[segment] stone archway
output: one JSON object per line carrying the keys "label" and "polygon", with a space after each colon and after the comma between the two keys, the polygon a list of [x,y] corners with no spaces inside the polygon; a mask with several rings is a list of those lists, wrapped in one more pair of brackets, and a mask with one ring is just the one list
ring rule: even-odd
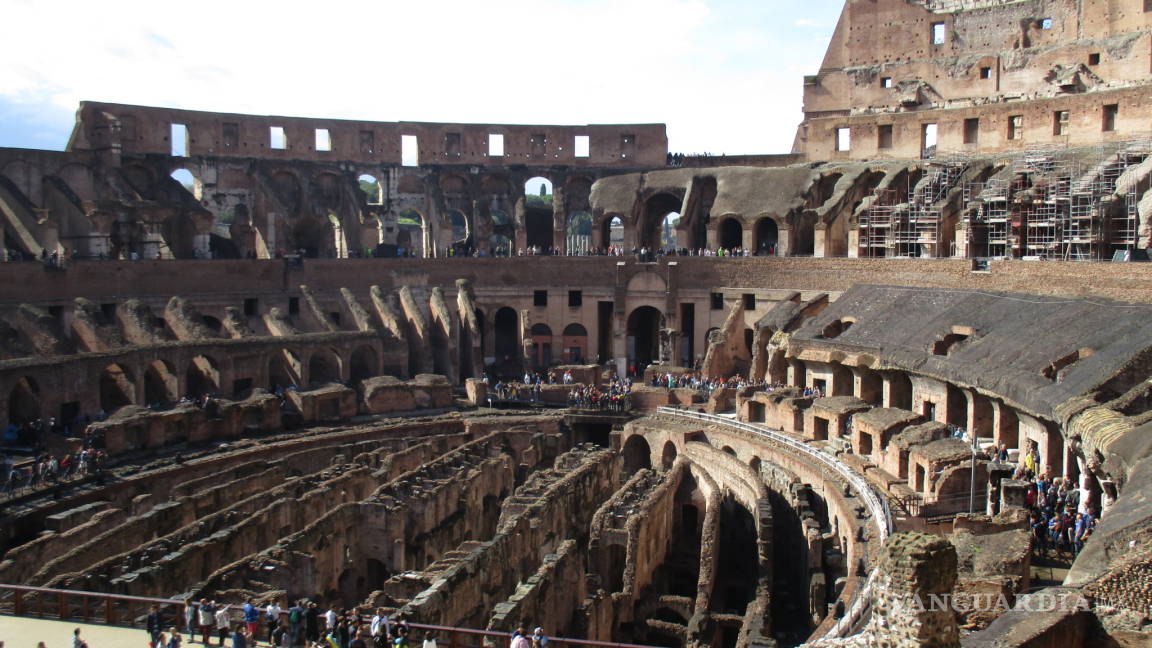
{"label": "stone archway", "polygon": [[121,407],[135,403],[135,383],[132,374],[120,365],[115,363],[103,368],[99,378],[99,400],[101,409],[110,414]]}
{"label": "stone archway", "polygon": [[646,439],[638,433],[629,437],[622,450],[623,462],[623,473],[625,477],[629,477],[642,469],[651,469],[651,449]]}

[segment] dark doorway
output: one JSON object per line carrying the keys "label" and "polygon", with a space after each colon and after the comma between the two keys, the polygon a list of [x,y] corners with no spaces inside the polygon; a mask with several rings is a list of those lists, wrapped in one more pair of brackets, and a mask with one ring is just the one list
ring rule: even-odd
{"label": "dark doorway", "polygon": [[718,241],[721,248],[728,249],[741,248],[743,244],[743,229],[742,225],[738,219],[730,217],[721,222],[718,234]]}
{"label": "dark doorway", "polygon": [[629,317],[627,325],[627,333],[629,349],[629,366],[637,376],[659,357],[659,331],[663,324],[663,317],[659,310],[650,306],[643,306],[634,310]]}
{"label": "dark doorway", "polygon": [[8,404],[8,417],[11,424],[18,426],[28,423],[40,418],[40,410],[39,387],[34,379],[26,376],[18,380],[9,397]]}
{"label": "dark doorway", "polygon": [[692,367],[695,356],[694,340],[695,326],[694,318],[695,308],[695,304],[691,303],[682,303],[680,307],[681,338],[680,341],[680,365],[686,367]]}
{"label": "dark doorway", "polygon": [[624,445],[622,453],[624,462],[623,469],[625,477],[629,477],[639,470],[651,468],[651,451],[648,443],[643,436],[637,434],[628,438]]}
{"label": "dark doorway", "polygon": [[757,532],[754,518],[746,509],[729,496],[721,505],[716,583],[711,608],[714,612],[743,615],[756,592],[758,567]]}
{"label": "dark doorway", "polygon": [[775,255],[777,251],[778,241],[778,226],[772,218],[766,217],[758,220],[755,231],[755,254],[760,255]]}
{"label": "dark doorway", "polygon": [[611,339],[612,341],[612,321],[614,309],[614,302],[608,301],[600,301],[598,304],[597,316],[598,314],[598,362],[602,364],[608,361],[612,356]]}
{"label": "dark doorway", "polygon": [[513,377],[520,371],[519,327],[520,329],[519,318],[515,310],[508,307],[498,309],[494,317],[494,346],[496,371],[499,376],[506,377]]}
{"label": "dark doorway", "polygon": [[353,350],[350,360],[350,381],[354,384],[369,378],[379,375],[376,352],[372,347],[363,346]]}

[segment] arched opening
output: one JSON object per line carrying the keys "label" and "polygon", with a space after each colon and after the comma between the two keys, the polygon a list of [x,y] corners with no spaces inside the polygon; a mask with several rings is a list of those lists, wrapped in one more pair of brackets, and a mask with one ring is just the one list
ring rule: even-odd
{"label": "arched opening", "polygon": [[102,370],[99,380],[99,400],[101,409],[110,414],[119,408],[133,403],[135,399],[135,387],[133,378],[129,372],[118,364],[111,364]]}
{"label": "arched opening", "polygon": [[656,249],[661,247],[667,218],[675,212],[677,222],[683,210],[683,199],[668,193],[658,193],[648,198],[645,203],[645,207],[641,221],[638,228],[638,247]]}
{"label": "arched opening", "polygon": [[162,360],[156,360],[147,367],[144,374],[144,391],[145,405],[150,407],[159,406],[164,407],[178,400],[178,381],[177,377],[169,364]]}
{"label": "arched opening", "polygon": [[302,384],[301,375],[302,365],[298,356],[291,351],[284,349],[273,353],[269,360],[268,373],[270,391],[274,392],[291,387],[298,387]]}
{"label": "arched opening", "polygon": [[532,248],[537,248],[541,250],[551,250],[553,241],[552,234],[554,213],[553,206],[553,184],[549,179],[538,176],[527,180],[524,187],[525,195],[525,219],[526,245]]}
{"label": "arched opening", "polygon": [[397,234],[396,241],[398,257],[426,257],[425,250],[425,221],[420,213],[412,209],[402,210],[396,220]]}
{"label": "arched opening", "polygon": [[375,176],[368,174],[361,174],[358,178],[358,184],[360,191],[364,194],[367,204],[382,204],[383,200],[381,185]]}
{"label": "arched opening", "polygon": [[756,223],[755,230],[755,254],[762,256],[774,256],[777,254],[779,234],[777,222],[771,217],[763,217]]}
{"label": "arched opening", "polygon": [[330,255],[336,258],[348,258],[348,240],[342,224],[336,214],[330,211],[327,215],[332,235],[332,245],[329,249]]}
{"label": "arched opening", "polygon": [[762,460],[757,456],[752,456],[749,461],[749,466],[758,476],[760,473],[762,464]]}
{"label": "arched opening", "polygon": [[570,214],[566,230],[567,240],[567,249],[569,254],[585,254],[592,248],[592,215],[586,211],[577,211]]}
{"label": "arched opening", "polygon": [[949,382],[946,386],[946,399],[947,411],[946,415],[947,423],[960,429],[967,429],[967,399],[963,391]]}
{"label": "arched opening", "polygon": [[909,376],[902,372],[887,374],[888,380],[888,393],[887,406],[893,408],[898,408],[908,410],[912,410],[913,394],[913,389],[911,380]]}
{"label": "arched opening", "polygon": [[587,357],[588,349],[588,336],[587,331],[584,326],[578,323],[573,323],[564,328],[563,335],[563,356],[566,363],[573,364],[579,364],[584,362]]}
{"label": "arched opening", "polygon": [[170,175],[175,180],[193,197],[198,201],[202,199],[203,186],[201,181],[189,170],[184,168],[180,168],[173,171]]}
{"label": "arched opening", "polygon": [[308,374],[310,384],[316,386],[324,384],[340,382],[341,369],[339,356],[333,351],[325,349],[318,349],[310,355]]}
{"label": "arched opening", "polygon": [[680,212],[670,212],[664,218],[661,228],[661,237],[659,247],[660,249],[670,251],[678,248],[677,235],[676,229],[679,223],[681,216]]}
{"label": "arched opening", "polygon": [[728,250],[741,248],[743,239],[743,227],[741,222],[736,217],[728,217],[721,222],[718,231],[718,247]]}
{"label": "arched opening", "polygon": [[661,463],[662,469],[666,471],[671,469],[677,457],[677,451],[674,443],[670,440],[665,442],[662,450]]}
{"label": "arched opening", "polygon": [[601,245],[605,250],[611,247],[622,248],[624,244],[624,230],[622,218],[615,216],[610,219],[604,219],[601,223]]}
{"label": "arched opening", "polygon": [[37,383],[31,376],[24,376],[18,380],[9,395],[7,412],[9,423],[18,427],[32,422],[41,417],[39,388]]}
{"label": "arched opening", "polygon": [[743,615],[756,592],[758,577],[758,559],[757,538],[758,534],[754,517],[744,506],[728,495],[721,504],[718,537],[716,587],[713,593],[710,609],[714,612]]}
{"label": "arched opening", "polygon": [[376,351],[372,347],[366,346],[362,346],[355,349],[352,353],[350,359],[350,379],[353,384],[357,384],[361,381],[379,375],[378,363]]}
{"label": "arched opening", "polygon": [[494,208],[489,211],[492,225],[492,233],[489,238],[489,251],[492,256],[511,256],[513,247],[512,241],[515,231],[512,218],[503,210]]}
{"label": "arched opening", "polygon": [[736,457],[737,455],[736,451],[730,446],[726,445],[722,447],[722,451],[727,454],[732,455],[730,456]]}
{"label": "arched opening", "polygon": [[200,397],[216,393],[220,386],[220,373],[217,362],[208,356],[200,355],[193,358],[186,371],[186,382],[188,394],[193,397]]}
{"label": "arched opening", "polygon": [[629,477],[642,469],[647,469],[651,468],[651,450],[649,445],[645,438],[638,433],[629,437],[625,443],[622,451],[623,459],[623,473],[625,478]]}
{"label": "arched opening", "polygon": [[520,365],[520,330],[519,317],[514,309],[507,307],[501,307],[495,314],[493,322],[494,347],[496,370],[499,376],[514,376],[519,373]]}
{"label": "arched opening", "polygon": [[639,375],[659,357],[659,332],[663,325],[663,316],[659,310],[650,306],[641,306],[633,311],[630,315],[627,322],[627,350],[629,365],[629,370],[632,375]]}
{"label": "arched opening", "polygon": [[536,368],[545,368],[551,365],[552,361],[552,331],[546,324],[538,323],[533,325],[531,329],[533,366]]}
{"label": "arched opening", "polygon": [[446,215],[448,222],[451,226],[452,247],[456,250],[457,255],[467,252],[471,248],[472,242],[470,238],[471,234],[468,218],[460,210],[448,210]]}

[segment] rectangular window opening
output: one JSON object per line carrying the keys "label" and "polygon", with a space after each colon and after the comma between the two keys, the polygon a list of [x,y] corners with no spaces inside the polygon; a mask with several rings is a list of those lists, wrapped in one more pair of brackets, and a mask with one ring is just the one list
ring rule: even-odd
{"label": "rectangular window opening", "polygon": [[401,140],[401,160],[402,166],[414,167],[419,165],[419,159],[418,138],[414,135],[402,135]]}
{"label": "rectangular window opening", "polygon": [[1023,115],[1011,115],[1009,118],[1007,138],[1010,140],[1017,140],[1022,138],[1023,134]]}
{"label": "rectangular window opening", "polygon": [[568,294],[568,305],[573,308],[582,306],[582,291],[578,290],[571,290]]}
{"label": "rectangular window opening", "polygon": [[576,135],[574,143],[574,156],[578,158],[588,158],[590,155],[590,137],[587,135]]}
{"label": "rectangular window opening", "polygon": [[851,146],[851,130],[847,127],[838,127],[836,130],[836,150],[841,152],[850,150]]}
{"label": "rectangular window opening", "polygon": [[922,125],[922,157],[926,159],[934,157],[936,151],[938,136],[938,125],[935,123],[926,123]]}
{"label": "rectangular window opening", "polygon": [[288,306],[289,312],[289,316],[295,316],[299,315],[299,297],[290,297]]}
{"label": "rectangular window opening", "polygon": [[1041,19],[1040,24],[1040,28],[1043,30],[1048,30],[1052,29],[1054,23],[1051,17]]}
{"label": "rectangular window opening", "polygon": [[171,123],[170,130],[171,156],[179,157],[187,157],[189,154],[188,128],[185,124]]}
{"label": "rectangular window opening", "polygon": [[491,157],[500,157],[504,156],[504,134],[488,134],[488,155]]}
{"label": "rectangular window opening", "polygon": [[537,307],[546,307],[548,300],[548,290],[537,290],[533,292],[533,304]]}
{"label": "rectangular window opening", "polygon": [[1116,131],[1116,121],[1118,114],[1119,105],[1116,104],[1103,105],[1102,124],[1102,131],[1107,132]]}
{"label": "rectangular window opening", "polygon": [[893,126],[890,124],[878,125],[878,138],[877,145],[879,149],[890,149],[893,145]]}
{"label": "rectangular window opening", "polygon": [[893,88],[893,81],[891,77],[882,77],[880,81],[882,88]]}
{"label": "rectangular window opening", "polygon": [[745,310],[756,310],[756,298],[755,294],[746,293],[742,295],[743,303]]}
{"label": "rectangular window opening", "polygon": [[946,35],[946,25],[942,22],[935,23],[932,23],[931,27],[932,45],[941,45],[945,43]]}
{"label": "rectangular window opening", "polygon": [[246,298],[244,301],[244,313],[246,317],[255,317],[258,313],[258,298]]}
{"label": "rectangular window opening", "polygon": [[272,126],[270,129],[270,148],[276,150],[283,150],[287,148],[287,139],[284,127]]}
{"label": "rectangular window opening", "polygon": [[964,127],[963,140],[964,144],[977,144],[979,136],[979,118],[969,118],[964,120]]}
{"label": "rectangular window opening", "polygon": [[711,310],[723,310],[724,306],[724,297],[723,293],[710,293],[710,306]]}
{"label": "rectangular window opening", "polygon": [[331,136],[328,129],[319,128],[315,130],[315,151],[332,151],[332,145]]}
{"label": "rectangular window opening", "polygon": [[1097,65],[1101,62],[1101,57],[1100,53],[1090,53],[1088,57],[1088,65],[1093,66]]}
{"label": "rectangular window opening", "polygon": [[989,66],[985,66],[980,68],[980,79],[992,79],[992,68]]}
{"label": "rectangular window opening", "polygon": [[1055,111],[1053,118],[1053,135],[1058,136],[1062,136],[1067,134],[1070,120],[1070,111]]}

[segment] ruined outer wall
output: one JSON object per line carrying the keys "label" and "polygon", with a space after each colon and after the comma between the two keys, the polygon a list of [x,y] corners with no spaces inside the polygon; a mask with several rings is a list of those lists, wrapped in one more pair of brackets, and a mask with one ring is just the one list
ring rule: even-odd
{"label": "ruined outer wall", "polygon": [[533,290],[559,286],[606,288],[615,285],[620,271],[626,277],[643,268],[655,268],[663,275],[675,272],[675,290],[714,290],[720,288],[789,289],[838,293],[858,283],[937,288],[1007,291],[1067,297],[1096,296],[1131,302],[1152,302],[1152,263],[992,261],[989,272],[972,272],[969,260],[931,259],[756,258],[726,259],[695,257],[670,258],[677,266],[637,264],[629,257],[524,257],[492,259],[379,259],[307,260],[301,268],[291,268],[281,261],[218,260],[206,261],[75,262],[64,272],[47,272],[37,264],[10,264],[3,267],[7,281],[0,282],[0,303],[17,304],[35,294],[38,303],[66,305],[81,295],[97,301],[121,295],[165,298],[177,293],[194,301],[228,296],[229,302],[241,297],[296,295],[302,283],[320,291],[336,291],[343,287],[365,296],[373,283],[387,290],[404,284],[451,286],[458,277],[472,280],[479,300],[490,294],[515,291],[522,296],[526,283],[537,277]]}
{"label": "ruined outer wall", "polygon": [[[1152,19],[1142,0],[1026,0],[1014,2],[965,1],[847,0],[818,74],[804,78],[804,121],[797,133],[795,152],[808,154],[809,159],[858,159],[877,156],[918,157],[922,143],[921,128],[924,123],[940,123],[938,149],[970,152],[1018,149],[1037,142],[1090,144],[1148,130],[1140,107],[1146,104]],[[1115,132],[1102,132],[1102,106],[1120,104]],[[1024,131],[1019,139],[1008,140],[1008,119],[1012,114],[1024,116]],[[1054,135],[1053,111],[1068,109],[1070,120],[1064,134]],[[852,143],[849,151],[837,151],[836,128],[851,127]],[[964,119],[979,118],[977,142],[964,142]],[[892,125],[892,146],[878,149],[877,125]],[[940,42],[933,38],[933,24],[942,24]]]}
{"label": "ruined outer wall", "polygon": [[[417,122],[378,122],[219,113],[82,101],[68,150],[102,149],[119,145],[123,154],[172,154],[171,124],[188,126],[187,153],[191,155],[235,156],[247,158],[401,164],[401,136],[417,136],[419,164],[561,164],[575,166],[617,166],[632,167],[663,166],[666,162],[667,138],[664,124],[588,125],[584,126],[452,124]],[[504,156],[488,156],[488,134],[504,135]],[[283,127],[287,141],[283,149],[271,149],[270,127]],[[589,136],[589,156],[576,158],[573,139],[578,135]],[[331,139],[331,151],[316,151],[316,129],[327,129]],[[542,135],[546,143],[533,143]]]}

